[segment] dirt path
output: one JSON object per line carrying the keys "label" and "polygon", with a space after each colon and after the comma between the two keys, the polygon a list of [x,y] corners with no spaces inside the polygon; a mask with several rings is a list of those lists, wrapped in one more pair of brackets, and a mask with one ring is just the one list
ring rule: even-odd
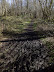
{"label": "dirt path", "polygon": [[33,22],[34,24],[33,19],[30,24],[29,23],[26,29],[24,29],[26,33],[27,32],[33,32],[34,31],[33,28]]}

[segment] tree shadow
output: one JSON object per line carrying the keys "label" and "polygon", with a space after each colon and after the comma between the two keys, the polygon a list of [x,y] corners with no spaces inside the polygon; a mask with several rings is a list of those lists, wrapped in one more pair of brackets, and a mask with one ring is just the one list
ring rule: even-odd
{"label": "tree shadow", "polygon": [[9,41],[20,41],[33,40],[44,38],[49,37],[53,37],[54,35],[54,30],[50,30],[40,31],[35,31],[22,33],[18,34],[20,33],[16,33],[12,31],[12,32],[5,30],[2,32],[3,36],[7,36],[8,37],[9,35],[10,40],[6,40]]}

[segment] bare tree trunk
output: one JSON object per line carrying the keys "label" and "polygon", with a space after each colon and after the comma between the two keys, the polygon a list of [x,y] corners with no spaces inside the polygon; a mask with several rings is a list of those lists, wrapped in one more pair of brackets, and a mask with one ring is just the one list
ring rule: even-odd
{"label": "bare tree trunk", "polygon": [[22,4],[22,0],[20,0],[21,6],[21,15],[22,13],[22,7],[23,9]]}
{"label": "bare tree trunk", "polygon": [[16,6],[16,15],[18,16],[20,12],[19,11],[19,7],[20,9],[19,4],[20,3],[19,0],[15,0]]}
{"label": "bare tree trunk", "polygon": [[35,10],[34,11],[34,18],[38,17],[37,16],[37,9],[36,4],[36,0],[33,0]]}

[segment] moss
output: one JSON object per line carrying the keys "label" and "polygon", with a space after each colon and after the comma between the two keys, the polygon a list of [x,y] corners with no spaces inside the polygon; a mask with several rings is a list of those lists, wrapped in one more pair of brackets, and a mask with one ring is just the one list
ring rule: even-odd
{"label": "moss", "polygon": [[49,63],[54,63],[54,57],[50,57]]}
{"label": "moss", "polygon": [[51,48],[53,44],[51,43],[53,42],[48,42],[47,40],[46,45],[48,48]]}

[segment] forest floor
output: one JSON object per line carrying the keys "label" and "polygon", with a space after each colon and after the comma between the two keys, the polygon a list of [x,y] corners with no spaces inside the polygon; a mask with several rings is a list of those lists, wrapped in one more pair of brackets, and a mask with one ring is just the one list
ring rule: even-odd
{"label": "forest floor", "polygon": [[[5,30],[12,33],[12,32],[15,33],[20,33],[18,34],[23,33],[24,33],[28,31],[28,29],[32,29],[32,31],[43,31],[54,30],[54,20],[49,21],[47,20],[35,19],[31,19],[18,17],[10,16],[6,16],[8,17],[0,17],[0,37],[3,37],[2,34],[3,29],[5,32]],[[32,23],[32,27],[31,25]]]}
{"label": "forest floor", "polygon": [[[51,21],[47,21],[47,20],[40,20],[40,19],[37,19],[37,20],[34,19],[33,21],[32,19],[27,19],[25,18],[25,19],[21,19],[21,17],[19,18],[17,17],[10,16],[10,17],[2,17],[0,18],[0,41],[4,41],[10,39],[10,40],[13,39],[15,36],[13,36],[14,34],[18,36],[19,35],[19,36],[22,35],[23,37],[20,37],[23,38],[23,37],[25,38],[28,35],[25,35],[25,33],[27,34],[28,33],[29,35],[28,34],[29,38],[31,38],[33,36],[33,37],[35,37],[35,38],[38,37],[40,41],[42,41],[43,44],[49,49],[50,60],[49,60],[49,63],[54,63],[54,20],[53,21],[51,20]],[[0,42],[0,47],[2,47],[3,44],[2,44],[2,42]],[[29,33],[32,33],[32,34],[29,34]],[[4,33],[6,33],[5,35]],[[4,27],[2,28],[2,27]],[[33,35],[33,34],[35,34]],[[2,33],[3,32],[3,33]],[[18,35],[17,34],[18,34]],[[19,35],[20,34],[20,35]],[[31,35],[32,35],[32,36]],[[19,38],[18,38],[19,39]]]}

